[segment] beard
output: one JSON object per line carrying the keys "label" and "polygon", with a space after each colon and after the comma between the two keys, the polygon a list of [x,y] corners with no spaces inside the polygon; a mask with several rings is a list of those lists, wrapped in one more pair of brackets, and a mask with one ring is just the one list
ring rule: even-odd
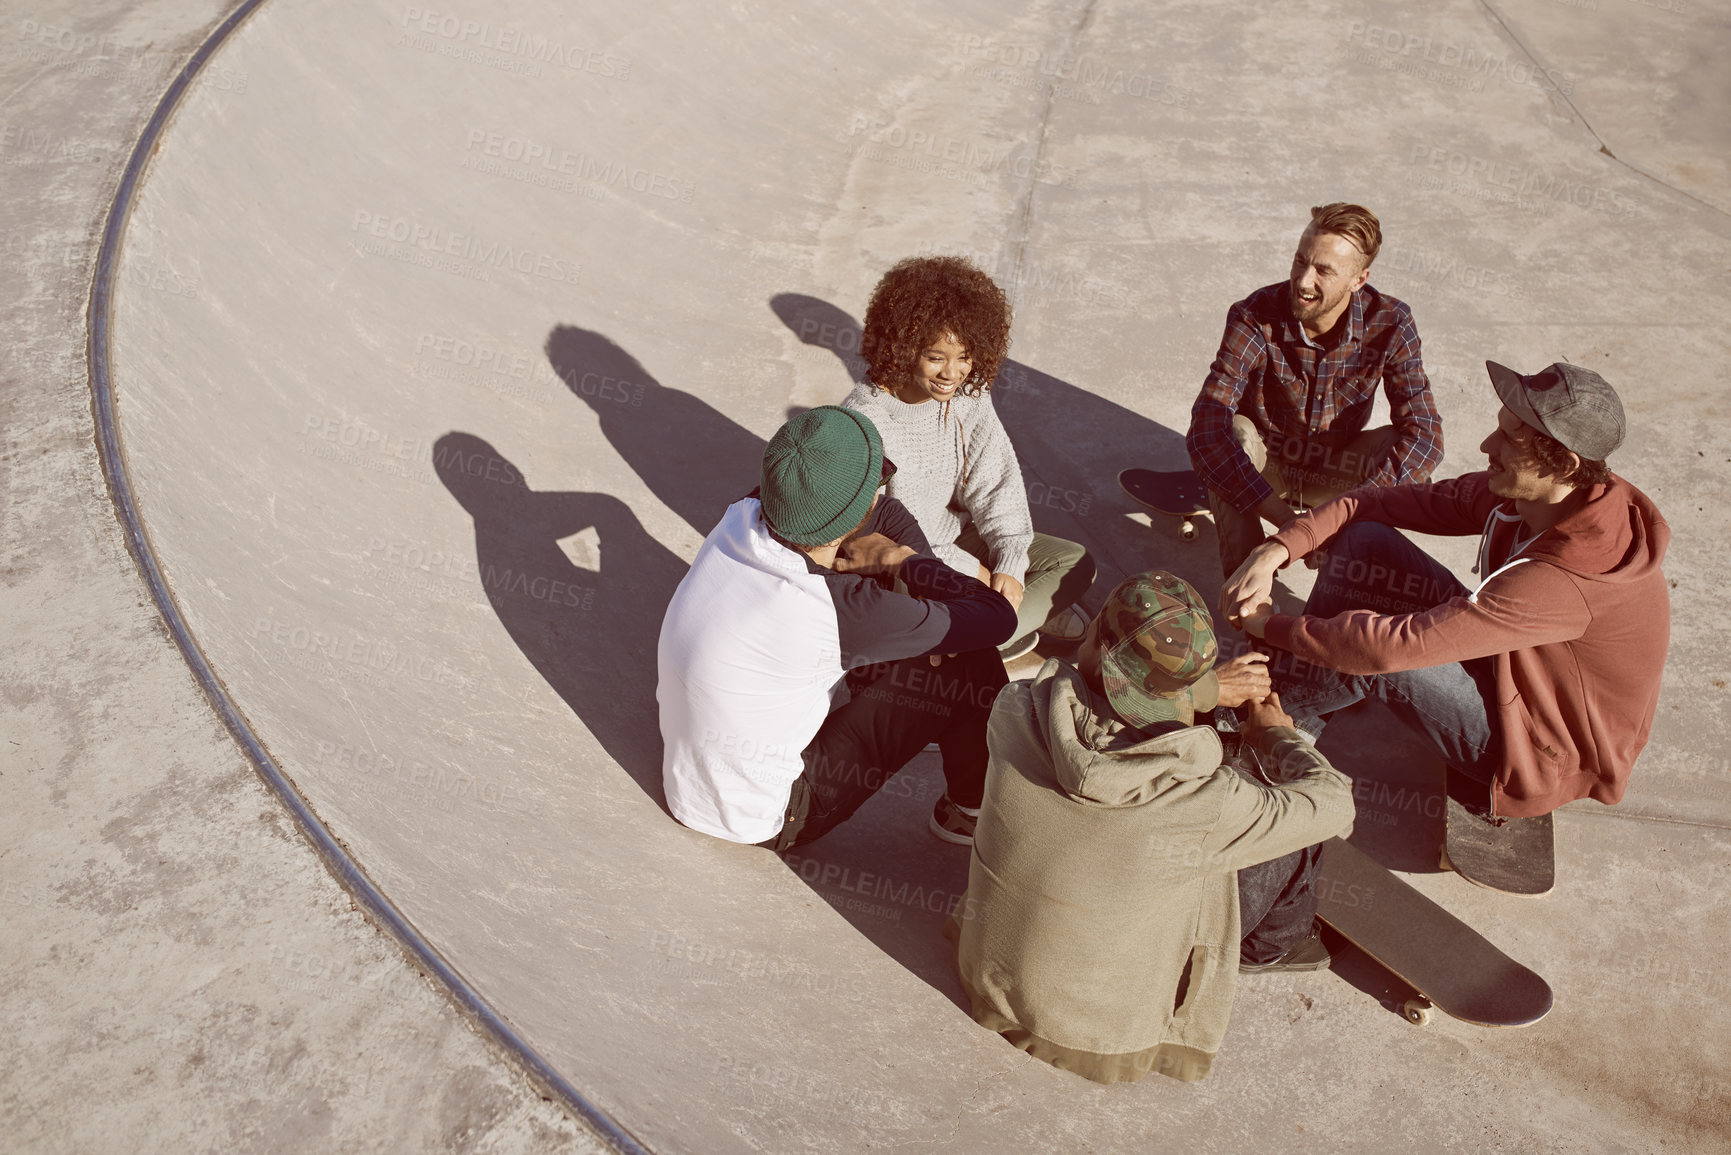
{"label": "beard", "polygon": [[1297,288],[1289,285],[1289,302],[1293,318],[1300,322],[1316,320],[1330,311],[1344,299],[1344,294],[1333,299],[1321,295],[1315,301],[1305,301],[1300,299]]}

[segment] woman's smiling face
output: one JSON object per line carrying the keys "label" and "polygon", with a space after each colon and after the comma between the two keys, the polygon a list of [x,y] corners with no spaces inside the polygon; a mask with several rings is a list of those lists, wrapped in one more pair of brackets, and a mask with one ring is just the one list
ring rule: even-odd
{"label": "woman's smiling face", "polygon": [[918,404],[929,400],[948,401],[954,397],[958,388],[967,380],[972,370],[972,361],[966,349],[952,332],[943,332],[916,357],[914,370],[908,381],[898,392],[899,399],[911,404]]}

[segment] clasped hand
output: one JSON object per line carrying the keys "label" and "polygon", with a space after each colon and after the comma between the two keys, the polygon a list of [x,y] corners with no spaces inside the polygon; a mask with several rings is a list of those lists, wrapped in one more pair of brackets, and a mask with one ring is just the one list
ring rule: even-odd
{"label": "clasped hand", "polygon": [[1272,593],[1274,574],[1290,558],[1286,547],[1277,541],[1269,540],[1257,547],[1223,584],[1218,609],[1231,625],[1243,629],[1253,637],[1262,638],[1267,622],[1274,612]]}

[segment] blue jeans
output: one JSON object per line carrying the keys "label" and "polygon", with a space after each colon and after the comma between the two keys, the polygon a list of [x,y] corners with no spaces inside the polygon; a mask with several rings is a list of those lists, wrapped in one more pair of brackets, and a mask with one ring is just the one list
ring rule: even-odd
{"label": "blue jeans", "polygon": [[1318,843],[1282,857],[1241,869],[1237,873],[1241,922],[1240,963],[1258,965],[1276,961],[1310,933],[1319,901],[1314,884],[1320,861],[1322,844]]}
{"label": "blue jeans", "polygon": [[[1314,738],[1320,738],[1328,714],[1370,696],[1381,700],[1408,726],[1424,735],[1452,769],[1488,786],[1501,759],[1486,704],[1495,700],[1494,663],[1490,657],[1385,674],[1346,675],[1279,651],[1270,664],[1274,687],[1287,713]],[[1447,570],[1394,529],[1381,523],[1356,521],[1347,525],[1327,547],[1305,615],[1329,618],[1349,610],[1364,609],[1391,615],[1421,612],[1467,592],[1464,586]]]}

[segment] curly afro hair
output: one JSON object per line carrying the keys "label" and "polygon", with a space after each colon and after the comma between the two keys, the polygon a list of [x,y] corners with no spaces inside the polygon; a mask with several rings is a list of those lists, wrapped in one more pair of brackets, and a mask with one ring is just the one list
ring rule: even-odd
{"label": "curly afro hair", "polygon": [[865,316],[861,346],[875,388],[896,390],[912,377],[919,355],[946,332],[954,335],[972,357],[972,369],[959,391],[976,396],[989,389],[1008,352],[1012,315],[1009,300],[991,277],[960,256],[931,256],[904,259],[892,267],[875,286]]}

